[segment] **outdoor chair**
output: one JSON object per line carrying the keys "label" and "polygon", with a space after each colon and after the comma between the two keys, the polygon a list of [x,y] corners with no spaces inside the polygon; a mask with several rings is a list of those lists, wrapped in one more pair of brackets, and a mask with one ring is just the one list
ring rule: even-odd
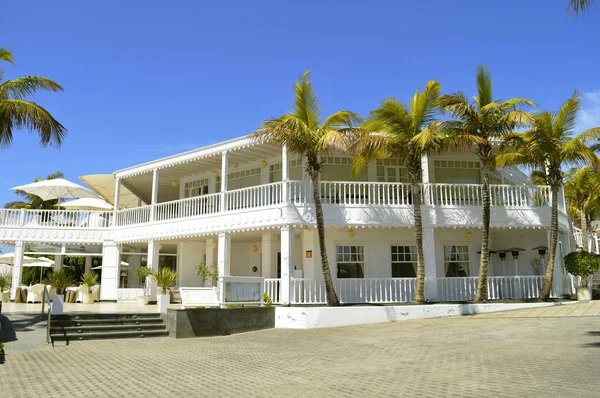
{"label": "outdoor chair", "polygon": [[27,300],[26,298],[27,303],[30,303],[41,302],[43,297],[44,285],[42,284],[35,284],[27,290]]}
{"label": "outdoor chair", "polygon": [[94,285],[96,286],[92,286],[90,290],[90,294],[92,295],[93,299],[94,302],[99,301],[100,285]]}

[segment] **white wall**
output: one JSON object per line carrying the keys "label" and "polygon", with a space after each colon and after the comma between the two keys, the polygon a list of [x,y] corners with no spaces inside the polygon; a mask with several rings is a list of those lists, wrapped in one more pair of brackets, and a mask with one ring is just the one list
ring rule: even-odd
{"label": "white wall", "polygon": [[204,285],[201,278],[197,273],[196,268],[204,259],[204,253],[206,246],[205,241],[192,241],[188,242],[180,242],[178,250],[179,255],[178,260],[179,286],[188,287],[200,287]]}
{"label": "white wall", "polygon": [[[235,276],[261,276],[261,251],[253,252],[252,247],[255,243],[260,248],[261,241],[259,236],[256,242],[235,242],[235,234],[232,235],[231,254],[231,274]],[[253,266],[257,266],[257,272],[252,271]]]}

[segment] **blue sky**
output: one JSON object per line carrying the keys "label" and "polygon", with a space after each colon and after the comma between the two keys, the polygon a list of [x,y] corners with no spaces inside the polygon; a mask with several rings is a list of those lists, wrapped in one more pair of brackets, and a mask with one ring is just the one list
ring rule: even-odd
{"label": "blue sky", "polygon": [[13,50],[16,65],[4,65],[6,79],[31,74],[53,78],[65,87],[65,93],[39,95],[34,99],[51,111],[70,131],[61,150],[39,147],[36,134],[18,133],[12,147],[1,152],[0,204],[16,198],[8,189],[61,169],[71,181],[84,174],[103,173],[249,133],[267,117],[280,115],[291,109],[293,83],[305,69],[311,69],[316,92],[325,113],[348,108],[364,115],[387,96],[406,100],[430,79],[438,79],[448,93],[459,89],[473,95],[475,67],[483,62],[489,66],[495,82],[496,98],[527,97],[546,109],[554,109],[577,89],[584,93],[584,110],[581,119],[586,128],[600,123],[600,3],[583,17],[572,17],[566,12],[567,0],[507,0],[499,2],[434,0],[418,2],[400,1],[230,1],[210,2],[184,1],[63,1],[3,4],[0,16],[0,46]]}

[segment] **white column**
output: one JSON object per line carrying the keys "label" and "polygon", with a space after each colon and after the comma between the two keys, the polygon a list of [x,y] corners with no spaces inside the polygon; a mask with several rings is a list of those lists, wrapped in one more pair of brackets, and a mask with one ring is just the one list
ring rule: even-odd
{"label": "white column", "polygon": [[282,202],[285,203],[288,201],[288,194],[287,181],[289,181],[289,168],[288,153],[287,148],[284,144],[282,147],[282,180],[283,184],[282,195]]}
{"label": "white column", "polygon": [[119,248],[114,241],[105,241],[103,245],[102,256],[102,272],[101,277],[100,300],[103,301],[117,301],[117,290],[119,282],[119,269],[120,257]]}
{"label": "white column", "polygon": [[113,227],[117,226],[117,216],[119,208],[120,196],[120,189],[121,185],[120,182],[120,178],[116,178],[115,183],[115,191],[113,203],[114,203],[113,216],[113,218],[112,223]]}
{"label": "white column", "polygon": [[431,205],[430,200],[430,188],[428,184],[430,183],[429,164],[427,155],[423,155],[421,158],[422,175],[422,179],[424,186],[422,191],[423,197],[422,201],[423,205]]}
{"label": "white column", "polygon": [[12,269],[12,280],[10,292],[10,299],[15,300],[17,286],[18,287],[21,285],[22,273],[23,257],[24,249],[22,240],[15,243],[14,259]]}
{"label": "white column", "polygon": [[158,185],[159,171],[158,169],[154,169],[153,171],[152,186],[151,201],[150,216],[150,221],[154,221],[156,218],[156,206],[158,194]]}
{"label": "white column", "polygon": [[92,264],[92,256],[86,256],[85,259],[85,264],[84,273],[89,273],[91,272]]}
{"label": "white column", "polygon": [[262,277],[267,278],[274,278],[277,276],[276,271],[276,249],[275,236],[271,233],[263,233],[261,239],[261,249],[262,261],[261,265],[262,271]]}
{"label": "white column", "polygon": [[[158,271],[159,263],[159,256],[160,246],[159,242],[152,240],[148,241],[147,267],[151,270]],[[147,276],[145,284],[145,292],[150,295],[150,300],[154,302],[157,298],[157,286],[156,281]]]}
{"label": "white column", "polygon": [[281,227],[281,270],[280,293],[280,302],[285,305],[290,303],[291,295],[291,280],[294,269],[294,228],[287,226]]}
{"label": "white column", "polygon": [[225,285],[221,277],[226,276],[230,276],[230,268],[231,234],[222,232],[218,234],[218,247],[217,249],[219,277],[218,285],[219,289],[219,299],[221,303],[225,303]]}
{"label": "white column", "polygon": [[66,246],[62,245],[60,250],[60,254],[55,255],[54,258],[55,264],[54,262],[53,268],[54,272],[56,272],[60,271],[63,267],[64,255],[66,252]]}
{"label": "white column", "polygon": [[226,211],[227,209],[226,196],[225,192],[227,191],[228,179],[228,152],[226,151],[222,153],[221,176],[221,194],[220,199],[221,205],[220,207],[222,212]]}
{"label": "white column", "polygon": [[[206,266],[210,266],[214,263],[217,262],[217,257],[215,253],[215,249],[210,246],[215,243],[213,239],[212,239],[205,241],[205,252],[206,256],[205,263]],[[205,281],[205,286],[214,286],[217,281],[213,281],[211,277]]]}
{"label": "white column", "polygon": [[424,249],[425,271],[425,298],[431,302],[435,302],[438,300],[437,281],[436,246],[435,248],[434,227],[423,227],[423,243]]}

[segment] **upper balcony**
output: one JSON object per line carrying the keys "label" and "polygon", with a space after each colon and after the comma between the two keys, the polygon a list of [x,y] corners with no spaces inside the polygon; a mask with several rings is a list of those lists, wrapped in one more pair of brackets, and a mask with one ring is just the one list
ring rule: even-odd
{"label": "upper balcony", "polygon": [[[215,234],[221,231],[236,231],[279,227],[283,225],[312,226],[316,224],[311,186],[300,181],[285,181],[165,202],[112,212],[61,210],[0,210],[0,240],[24,240],[102,242],[105,238],[125,242]],[[323,181],[318,190],[322,202],[325,222],[328,227],[411,227],[413,223],[413,188],[405,183],[350,182]],[[480,184],[442,184],[430,183],[420,187],[423,193],[423,222],[425,226],[446,227],[482,226],[482,189]],[[548,228],[550,224],[550,209],[551,193],[548,186],[491,185],[491,226],[502,228]],[[566,226],[566,217],[561,211],[561,226]]]}

